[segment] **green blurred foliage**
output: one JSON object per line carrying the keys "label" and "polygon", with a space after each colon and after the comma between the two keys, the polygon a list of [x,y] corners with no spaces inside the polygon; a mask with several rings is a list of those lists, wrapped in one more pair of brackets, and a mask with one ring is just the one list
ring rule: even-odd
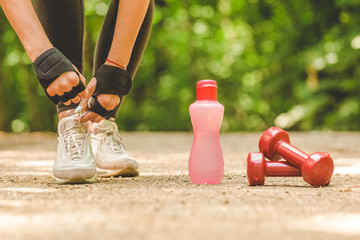
{"label": "green blurred foliage", "polygon": [[[218,100],[226,107],[222,127],[222,131],[246,131],[263,130],[273,125],[293,130],[360,130],[359,118],[360,86],[360,2],[356,0],[305,0],[301,1],[273,0],[190,0],[186,1],[158,0],[156,4],[152,31],[147,49],[134,81],[133,88],[122,107],[117,120],[120,129],[131,131],[175,131],[192,130],[187,107],[195,100],[196,81],[204,79],[213,79],[218,81]],[[1,11],[0,16],[0,129],[7,131],[56,131],[56,112],[54,106],[47,99],[36,79],[31,63],[16,35]],[[86,0],[86,23],[85,78],[91,80],[93,54],[96,42],[109,1],[101,0]]]}

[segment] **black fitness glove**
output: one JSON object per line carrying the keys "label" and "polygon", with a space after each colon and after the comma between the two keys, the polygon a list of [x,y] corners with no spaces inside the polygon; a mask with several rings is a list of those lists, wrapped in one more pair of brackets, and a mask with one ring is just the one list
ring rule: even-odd
{"label": "black fitness glove", "polygon": [[92,101],[89,110],[107,119],[111,117],[112,110],[107,110],[97,101],[97,96],[103,94],[109,94],[118,95],[122,100],[122,96],[126,95],[130,92],[132,85],[132,79],[130,73],[120,68],[108,65],[101,65],[94,75],[96,79],[96,88],[92,97]]}
{"label": "black fitness glove", "polygon": [[79,84],[74,87],[71,91],[67,92],[60,96],[57,95],[51,96],[47,93],[47,89],[50,85],[53,82],[62,74],[66,72],[72,71],[79,75],[75,69],[72,64],[59,50],[55,48],[51,48],[40,55],[34,62],[33,67],[41,85],[49,99],[56,104],[60,102],[66,102],[71,99],[75,97],[86,89],[85,86],[79,77]]}

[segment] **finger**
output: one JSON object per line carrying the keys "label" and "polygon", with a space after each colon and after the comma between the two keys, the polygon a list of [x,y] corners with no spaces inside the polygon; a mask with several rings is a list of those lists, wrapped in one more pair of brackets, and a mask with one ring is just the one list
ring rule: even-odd
{"label": "finger", "polygon": [[67,102],[63,102],[64,105],[70,105],[71,103],[71,101],[69,99]]}
{"label": "finger", "polygon": [[85,77],[81,74],[75,65],[73,65],[73,66],[75,70],[78,74],[80,79],[83,83],[85,85],[86,85],[86,81]]}
{"label": "finger", "polygon": [[88,101],[83,103],[84,107],[84,108],[89,109],[91,108],[95,100],[94,97],[90,97]]}
{"label": "finger", "polygon": [[81,123],[91,120],[95,119],[95,118],[99,115],[93,112],[90,111],[82,117],[80,121]]}
{"label": "finger", "polygon": [[90,96],[91,94],[92,96],[95,91],[97,82],[96,78],[93,77],[90,82],[87,86],[87,88],[89,92]]}
{"label": "finger", "polygon": [[[57,86],[54,81],[47,89],[48,90],[46,90],[49,96],[55,96],[57,93]],[[65,93],[63,92],[61,93],[57,94],[59,95],[63,95]]]}
{"label": "finger", "polygon": [[74,97],[76,98],[74,98],[70,100],[74,103],[79,103],[81,99],[79,96]]}
{"label": "finger", "polygon": [[79,93],[80,97],[81,97],[87,101],[85,101],[86,103],[91,96],[92,96],[95,91],[96,87],[96,79],[94,78],[92,78],[90,82],[86,87],[86,88],[85,92]]}
{"label": "finger", "polygon": [[81,74],[79,76],[81,81],[82,81],[85,86],[86,86],[86,81],[85,77]]}
{"label": "finger", "polygon": [[72,64],[72,65],[77,73],[80,74],[80,73],[77,67],[76,66]]}
{"label": "finger", "polygon": [[76,97],[77,97],[78,94],[77,93],[75,90],[76,89],[72,89],[71,91],[65,93],[69,100],[70,99],[71,100],[72,99]]}
{"label": "finger", "polygon": [[78,75],[79,74],[74,73],[76,72],[70,71],[72,72],[67,72],[67,80],[66,84],[69,85],[71,85],[71,87],[77,86],[79,83],[80,79]]}
{"label": "finger", "polygon": [[78,94],[81,99],[86,99],[88,95],[88,91],[86,88],[85,90],[79,93]]}
{"label": "finger", "polygon": [[87,86],[87,94],[82,103],[82,107],[83,111],[86,111],[88,108],[88,102],[90,98],[93,94],[96,88],[96,79],[94,78],[92,78],[90,82]]}
{"label": "finger", "polygon": [[61,95],[65,94],[64,93],[64,92],[58,94],[58,90],[57,92],[58,86],[57,79],[53,81],[46,90],[49,96],[55,96],[56,94]]}
{"label": "finger", "polygon": [[79,97],[83,99],[85,99],[87,97],[88,93],[88,91],[84,84],[81,82],[79,82],[77,86],[74,87],[75,91],[78,92]]}
{"label": "finger", "polygon": [[[72,88],[71,84],[68,84],[68,79],[67,75],[64,75],[68,73],[64,73],[58,77],[55,81],[51,83],[49,87],[48,86],[47,91],[50,96],[59,95],[64,95],[64,93],[69,91],[73,89]],[[76,75],[75,72],[74,74]]]}
{"label": "finger", "polygon": [[81,112],[85,112],[88,111],[89,108],[87,104],[88,100],[85,100],[88,98],[84,99],[83,102],[82,100],[80,104],[81,108]]}
{"label": "finger", "polygon": [[86,98],[88,94],[88,90],[86,85],[86,81],[84,77],[81,75],[80,76],[80,80],[83,84],[85,86],[85,90],[79,93],[79,96],[83,99],[85,99]]}
{"label": "finger", "polygon": [[61,102],[66,103],[70,101],[69,97],[65,94],[63,95],[58,96]]}

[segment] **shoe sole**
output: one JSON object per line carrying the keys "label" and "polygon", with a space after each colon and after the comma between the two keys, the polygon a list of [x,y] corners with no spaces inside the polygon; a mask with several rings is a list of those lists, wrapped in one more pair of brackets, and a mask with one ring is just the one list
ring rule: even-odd
{"label": "shoe sole", "polygon": [[93,183],[97,181],[96,170],[94,169],[79,169],[59,170],[53,169],[53,173],[52,176],[56,184],[57,183],[61,184],[74,183]]}
{"label": "shoe sole", "polygon": [[88,179],[79,178],[69,179],[62,179],[57,177],[53,175],[52,176],[52,177],[55,183],[60,184],[72,184],[93,183],[97,182],[97,177],[96,175]]}
{"label": "shoe sole", "polygon": [[135,177],[139,175],[139,170],[130,166],[125,168],[119,169],[114,169],[110,170],[108,169],[104,169],[97,167],[97,176],[100,177]]}

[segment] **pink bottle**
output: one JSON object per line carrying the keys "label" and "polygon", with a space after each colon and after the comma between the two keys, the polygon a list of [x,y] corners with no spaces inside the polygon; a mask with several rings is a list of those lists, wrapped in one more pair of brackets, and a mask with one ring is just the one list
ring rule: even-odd
{"label": "pink bottle", "polygon": [[196,184],[216,184],[220,183],[224,172],[224,163],[223,156],[220,144],[219,132],[224,112],[224,106],[217,101],[217,83],[213,80],[202,80],[197,83],[196,101],[189,106],[189,111],[194,131],[193,143],[190,154],[188,168],[191,181]]}

